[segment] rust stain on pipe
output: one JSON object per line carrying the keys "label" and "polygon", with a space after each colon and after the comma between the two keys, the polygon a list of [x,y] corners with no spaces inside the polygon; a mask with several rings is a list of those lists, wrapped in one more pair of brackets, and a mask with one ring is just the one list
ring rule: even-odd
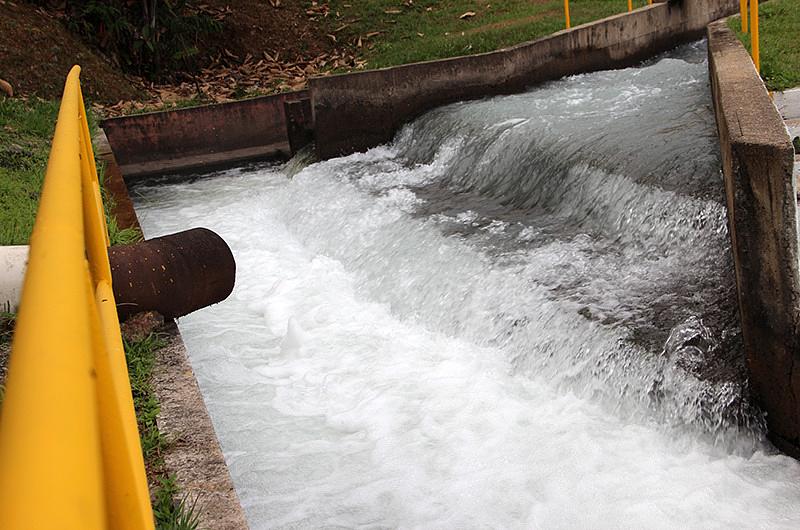
{"label": "rust stain on pipe", "polygon": [[179,317],[223,300],[232,292],[235,280],[235,263],[231,250],[222,238],[212,231],[204,228],[197,228],[129,245],[113,246],[109,250],[114,294],[117,302],[118,312],[121,318],[141,311],[154,310],[169,318]]}

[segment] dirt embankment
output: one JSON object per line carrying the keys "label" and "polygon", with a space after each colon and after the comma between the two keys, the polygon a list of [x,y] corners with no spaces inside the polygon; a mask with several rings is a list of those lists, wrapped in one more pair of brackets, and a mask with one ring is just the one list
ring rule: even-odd
{"label": "dirt embankment", "polygon": [[141,98],[144,92],[140,83],[124,75],[101,56],[81,42],[78,38],[68,32],[61,22],[42,9],[26,3],[0,0],[0,78],[10,82],[17,93],[50,99],[60,97],[66,75],[74,63],[82,66],[82,84],[84,95],[90,100],[103,103],[109,103],[121,100]]}
{"label": "dirt embankment", "polygon": [[156,84],[123,73],[99,51],[88,46],[76,35],[69,32],[63,21],[63,10],[42,8],[19,0],[0,0],[0,78],[10,82],[17,93],[48,98],[59,98],[67,71],[74,64],[81,64],[84,93],[92,102],[103,104],[104,112],[115,114],[148,107],[158,108],[182,100],[194,100],[199,103],[229,100],[251,95],[302,88],[308,77],[329,69],[359,67],[359,61],[336,44],[329,36],[327,3],[301,0],[205,0],[202,7],[215,14],[222,23],[222,31],[208,42],[202,51],[201,70],[197,72],[174,72],[172,81]]}

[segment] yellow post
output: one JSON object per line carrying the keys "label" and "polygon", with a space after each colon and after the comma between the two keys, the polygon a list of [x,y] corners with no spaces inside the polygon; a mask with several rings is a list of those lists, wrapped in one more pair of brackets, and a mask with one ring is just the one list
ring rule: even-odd
{"label": "yellow post", "polygon": [[758,4],[758,0],[750,0],[750,22],[751,44],[751,55],[756,69],[760,74],[760,61],[759,38],[759,27],[758,20],[759,16],[758,11],[759,8]]}
{"label": "yellow post", "polygon": [[570,15],[569,8],[569,0],[564,0],[565,23],[566,29],[570,29],[571,27]]}
{"label": "yellow post", "polygon": [[632,0],[628,0],[628,12],[631,12],[633,9]]}
{"label": "yellow post", "polygon": [[744,34],[748,32],[748,0],[740,0],[740,8],[741,30]]}

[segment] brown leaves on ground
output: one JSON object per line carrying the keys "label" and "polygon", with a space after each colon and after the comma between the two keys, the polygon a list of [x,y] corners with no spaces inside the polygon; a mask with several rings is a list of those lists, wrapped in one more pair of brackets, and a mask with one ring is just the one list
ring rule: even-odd
{"label": "brown leaves on ground", "polygon": [[365,68],[367,62],[359,57],[361,45],[368,47],[378,32],[372,32],[362,36],[343,37],[340,32],[350,25],[344,22],[336,28],[332,21],[340,16],[325,1],[289,0],[203,0],[197,8],[225,23],[226,30],[222,37],[224,44],[211,51],[205,68],[195,74],[182,73],[170,84],[147,84],[145,88],[149,96],[136,100],[125,100],[109,105],[95,105],[102,115],[109,117],[137,112],[161,110],[179,106],[227,102],[246,97],[304,89],[310,77],[329,74],[334,71],[346,71]]}
{"label": "brown leaves on ground", "polygon": [[319,75],[329,75],[331,71],[342,69],[363,69],[366,62],[349,53],[338,52],[324,53],[310,59],[285,60],[278,51],[274,55],[264,52],[259,58],[248,55],[234,66],[226,66],[231,61],[240,61],[239,57],[226,50],[213,60],[211,65],[185,82],[161,85],[153,84],[147,87],[152,97],[145,101],[120,101],[116,104],[95,106],[104,116],[111,117],[142,111],[153,111],[171,107],[179,102],[189,100],[199,104],[228,102],[245,97],[305,89],[308,78]]}

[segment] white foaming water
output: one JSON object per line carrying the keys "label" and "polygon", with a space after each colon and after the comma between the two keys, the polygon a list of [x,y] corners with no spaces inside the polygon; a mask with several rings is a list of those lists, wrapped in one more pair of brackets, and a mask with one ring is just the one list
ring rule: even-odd
{"label": "white foaming water", "polygon": [[763,445],[758,415],[749,407],[745,382],[739,377],[738,331],[720,308],[731,304],[725,209],[711,191],[721,184],[706,100],[705,65],[669,57],[646,67],[570,78],[524,94],[450,106],[427,114],[399,134],[393,145],[295,170],[281,166],[224,172],[192,182],[138,187],[137,208],[148,238],[200,225],[216,231],[229,243],[237,260],[237,285],[229,300],[181,319],[180,328],[238,491],[253,528],[584,528],[797,528],[800,524],[800,465]]}

